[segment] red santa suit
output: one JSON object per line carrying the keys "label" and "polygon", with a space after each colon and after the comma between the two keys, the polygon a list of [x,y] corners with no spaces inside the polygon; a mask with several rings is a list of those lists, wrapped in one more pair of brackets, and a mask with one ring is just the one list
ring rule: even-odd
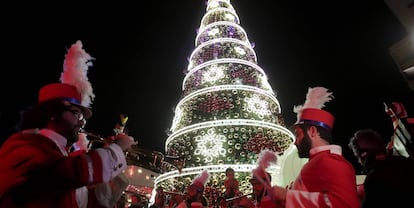
{"label": "red santa suit", "polygon": [[286,202],[286,207],[290,208],[307,207],[305,208],[320,207],[332,207],[330,208],[340,207],[359,208],[360,204],[357,196],[355,172],[353,167],[341,154],[341,147],[336,145],[328,145],[324,146],[316,147],[310,150],[310,157],[308,162],[303,167],[299,175],[293,184],[292,188],[287,191]]}
{"label": "red santa suit", "polygon": [[35,208],[42,207],[77,208],[78,204],[76,197],[76,190],[82,187],[109,181],[113,178],[121,173],[126,167],[125,155],[122,149],[116,144],[112,144],[105,148],[90,151],[86,154],[81,154],[69,157],[66,148],[66,139],[54,131],[47,129],[40,130],[29,130],[17,133],[13,135],[5,142],[0,150],[0,207],[14,208],[12,207]]}

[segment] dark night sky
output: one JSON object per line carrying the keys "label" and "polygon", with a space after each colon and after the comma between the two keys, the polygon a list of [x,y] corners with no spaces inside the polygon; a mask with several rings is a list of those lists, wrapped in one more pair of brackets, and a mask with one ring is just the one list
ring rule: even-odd
{"label": "dark night sky", "polygon": [[[110,135],[120,113],[129,115],[127,127],[143,148],[164,152],[164,143],[167,138],[165,131],[170,127],[174,115],[173,110],[181,95],[181,87],[188,58],[193,50],[196,32],[206,8],[204,0],[182,0],[178,1],[143,1],[126,3],[90,4],[86,3],[66,5],[33,5],[40,10],[29,6],[14,5],[9,8],[11,16],[3,19],[2,37],[3,67],[2,85],[1,138],[5,138],[13,132],[13,126],[18,120],[18,111],[36,102],[38,89],[47,83],[58,82],[67,48],[77,40],[81,40],[86,51],[96,58],[88,76],[93,86],[96,98],[92,106],[94,114],[87,127],[89,131],[102,135]],[[414,111],[413,92],[408,87],[389,54],[388,47],[407,36],[407,32],[383,1],[330,1],[269,1],[233,0],[232,3],[251,42],[254,42],[259,65],[265,71],[281,105],[283,115],[288,126],[295,122],[296,116],[292,110],[294,105],[303,104],[308,87],[325,86],[333,92],[335,99],[329,103],[325,109],[332,112],[337,118],[333,135],[338,143],[345,144],[356,130],[362,128],[373,128],[378,130],[388,139],[392,132],[391,119],[384,113],[383,101],[399,101],[405,104],[411,116]]]}

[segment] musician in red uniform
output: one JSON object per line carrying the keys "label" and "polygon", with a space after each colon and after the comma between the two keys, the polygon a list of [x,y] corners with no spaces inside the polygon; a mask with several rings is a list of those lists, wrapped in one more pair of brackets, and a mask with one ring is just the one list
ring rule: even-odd
{"label": "musician in red uniform", "polygon": [[210,175],[207,170],[203,170],[200,175],[195,178],[190,186],[188,186],[185,200],[178,204],[177,208],[200,208],[204,207],[203,201],[204,199],[203,195],[204,193],[205,186],[210,177]]}
{"label": "musician in red uniform", "polygon": [[235,177],[235,173],[233,169],[229,167],[230,168],[227,168],[225,172],[226,174],[226,178],[224,182],[225,190],[224,196],[225,198],[229,198],[237,196],[241,194],[241,193],[239,190],[239,183],[237,179]]}
{"label": "musician in red uniform", "polygon": [[258,166],[252,170],[252,177],[250,180],[252,187],[252,193],[253,199],[249,199],[247,196],[240,199],[239,204],[238,202],[238,207],[247,208],[275,208],[278,202],[272,198],[271,189],[271,176],[266,170],[272,163],[276,165],[277,158],[276,153],[272,151],[268,150],[262,150],[258,156],[258,158],[256,162]]}
{"label": "musician in red uniform", "polygon": [[[117,203],[130,182],[123,172],[121,173],[107,182],[81,187],[76,190],[76,200],[78,204],[79,208],[115,208]],[[70,153],[71,156],[74,156],[87,153],[90,150],[96,149],[97,147],[93,147],[90,145],[91,141],[90,141],[88,136],[92,134],[80,133],[78,141],[72,145],[73,147]],[[113,142],[108,143],[103,143],[98,146],[105,147]],[[98,137],[95,134],[94,137]]]}
{"label": "musician in red uniform", "polygon": [[164,208],[165,206],[165,196],[163,188],[160,185],[158,188],[157,186],[156,192],[154,204],[159,208]]}
{"label": "musician in red uniform", "polygon": [[[87,78],[81,76],[76,77],[75,82],[64,74],[70,76],[81,74],[87,74],[83,70],[88,67],[91,57],[82,49],[82,45],[79,41],[70,48],[66,58],[64,68],[67,73],[62,73],[62,83],[49,84],[41,88],[39,92],[38,103],[28,109],[22,118],[22,126],[23,130],[12,135],[4,142],[0,150],[0,207],[11,208],[15,207],[34,208],[57,207],[62,208],[77,208],[82,205],[77,199],[77,191],[83,187],[109,181],[121,173],[127,166],[124,152],[130,148],[135,143],[132,137],[123,134],[118,136],[114,143],[105,147],[74,156],[69,156],[69,148],[77,141],[79,133],[83,126],[85,121],[91,117],[92,113],[89,108],[90,100],[93,94],[88,82],[81,83]],[[76,83],[82,85],[80,88]]]}
{"label": "musician in red uniform", "polygon": [[339,207],[360,208],[360,203],[357,195],[355,171],[353,167],[341,154],[342,150],[340,146],[331,144],[332,138],[331,134],[334,122],[334,118],[332,114],[321,109],[326,101],[330,101],[332,94],[325,88],[321,87],[309,88],[306,98],[307,99],[304,105],[293,108],[298,114],[298,119],[293,128],[296,136],[295,144],[298,150],[299,157],[304,158],[309,158],[309,161],[304,165],[290,190],[277,186],[273,186],[272,191],[273,197],[277,200],[285,203],[285,207],[293,208],[302,207],[310,208],[313,207]]}
{"label": "musician in red uniform", "polygon": [[170,199],[169,199],[167,207],[170,208],[174,208],[180,203],[184,200],[185,200],[185,195],[180,192],[178,187],[172,191],[173,192],[168,193],[170,197]]}

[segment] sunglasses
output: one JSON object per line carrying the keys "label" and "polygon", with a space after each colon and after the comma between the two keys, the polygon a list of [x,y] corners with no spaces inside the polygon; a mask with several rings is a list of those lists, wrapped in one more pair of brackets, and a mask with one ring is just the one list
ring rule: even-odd
{"label": "sunglasses", "polygon": [[73,116],[74,116],[79,120],[84,120],[84,116],[82,112],[78,110],[74,109],[71,109],[69,108],[64,111],[66,111],[71,112]]}

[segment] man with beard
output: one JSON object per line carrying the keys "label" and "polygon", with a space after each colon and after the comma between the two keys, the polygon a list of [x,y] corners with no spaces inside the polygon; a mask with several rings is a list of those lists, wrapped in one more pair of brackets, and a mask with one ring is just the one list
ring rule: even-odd
{"label": "man with beard", "polygon": [[[117,136],[115,142],[106,147],[90,151],[86,153],[70,156],[68,149],[79,139],[78,135],[85,123],[92,115],[88,102],[85,102],[85,98],[89,98],[92,94],[86,92],[66,81],[74,79],[66,79],[66,73],[62,73],[61,79],[66,82],[48,84],[41,88],[39,92],[38,103],[28,109],[22,114],[21,131],[13,134],[5,141],[0,150],[0,207],[12,208],[17,207],[27,207],[36,208],[45,207],[76,208],[81,207],[78,197],[78,191],[83,187],[109,181],[121,173],[127,166],[124,152],[130,148],[135,142],[133,138],[124,134]],[[84,62],[88,62],[92,58],[82,49],[82,45],[80,41],[72,45],[66,57],[64,68],[70,71],[70,75],[84,74],[81,71],[88,67]],[[87,79],[83,77],[75,77],[77,83],[83,86],[90,86],[80,82]]]}
{"label": "man with beard", "polygon": [[304,105],[295,107],[294,110],[298,115],[298,120],[293,126],[293,130],[296,137],[295,143],[300,158],[309,158],[309,161],[304,165],[295,181],[289,188],[285,188],[278,186],[273,186],[272,189],[274,199],[281,202],[286,207],[293,208],[304,207],[308,208],[313,207],[343,207],[356,208],[360,206],[357,194],[355,171],[353,167],[342,155],[342,150],[340,146],[331,144],[332,138],[331,134],[334,122],[334,116],[330,113],[321,109],[324,105],[324,103],[332,99],[332,93],[325,88],[321,87],[309,88]]}

